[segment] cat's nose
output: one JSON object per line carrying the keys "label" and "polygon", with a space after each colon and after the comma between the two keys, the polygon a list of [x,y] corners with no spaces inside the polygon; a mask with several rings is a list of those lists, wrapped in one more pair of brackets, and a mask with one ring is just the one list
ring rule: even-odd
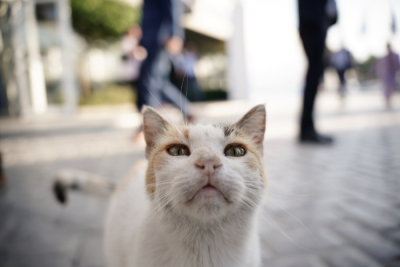
{"label": "cat's nose", "polygon": [[222,166],[221,160],[220,159],[216,157],[211,157],[213,158],[201,158],[196,161],[195,166],[199,169],[204,170],[202,171],[209,175],[213,174],[216,170],[217,169]]}

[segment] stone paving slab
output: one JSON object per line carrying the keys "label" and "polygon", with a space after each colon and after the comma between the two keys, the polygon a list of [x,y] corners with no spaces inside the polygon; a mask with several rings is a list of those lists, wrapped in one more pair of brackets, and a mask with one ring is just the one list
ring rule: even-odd
{"label": "stone paving slab", "polygon": [[[342,110],[334,109],[340,106],[330,94],[323,94],[319,102],[319,128],[334,133],[337,142],[332,146],[325,147],[298,144],[295,137],[298,102],[269,105],[267,132],[264,157],[269,183],[261,224],[261,237],[263,266],[270,267],[331,267],[400,266],[400,106],[389,112],[379,107],[380,92],[367,92],[349,96],[346,109]],[[66,123],[47,121],[0,121],[0,150],[5,158],[5,169],[8,180],[7,188],[0,191],[0,266],[103,267],[102,230],[108,200],[90,196],[71,194],[68,205],[63,207],[55,202],[51,192],[51,184],[54,173],[63,168],[72,168],[94,173],[115,181],[121,178],[137,160],[143,158],[143,146],[134,145],[131,141],[132,127],[120,127],[111,116],[85,115],[85,120],[69,118]],[[231,110],[237,109],[238,102],[212,103],[197,107],[205,120],[214,122],[227,119],[232,121]],[[130,114],[118,115],[118,122],[121,116],[130,119]],[[245,105],[239,109],[244,111],[249,107]]]}
{"label": "stone paving slab", "polygon": [[400,254],[399,250],[400,248],[396,243],[384,237],[379,233],[371,230],[371,229],[350,220],[346,220],[337,225],[332,226],[335,230],[352,243],[371,256],[381,261],[385,261],[390,260],[394,258]]}
{"label": "stone paving slab", "polygon": [[285,257],[279,258],[269,261],[262,262],[264,266],[285,267],[297,267],[301,266],[314,267],[329,267],[321,258],[315,255],[311,254],[306,254],[302,255],[295,255],[291,257]]}
{"label": "stone paving slab", "polygon": [[328,266],[337,267],[381,267],[383,266],[368,255],[364,253],[355,247],[353,246],[346,246],[334,249],[328,253],[325,257]]}

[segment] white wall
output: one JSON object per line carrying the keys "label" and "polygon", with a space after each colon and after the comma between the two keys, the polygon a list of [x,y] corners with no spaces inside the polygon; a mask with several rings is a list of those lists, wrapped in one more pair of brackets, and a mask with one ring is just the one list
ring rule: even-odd
{"label": "white wall", "polygon": [[[245,79],[248,83],[246,98],[252,102],[257,103],[261,103],[270,101],[272,96],[278,95],[297,94],[301,92],[306,65],[303,49],[298,35],[297,24],[297,7],[296,0],[280,0],[282,1],[268,0],[261,1],[255,0],[240,1],[243,7],[243,35],[244,43],[243,50],[236,44],[237,51],[228,54],[236,58],[244,57],[245,61],[244,65],[246,70],[241,73],[247,76]],[[240,61],[233,59],[230,67],[235,68],[234,64]],[[236,32],[230,42],[234,42],[238,37]],[[239,21],[237,13],[232,20]],[[234,91],[239,90],[233,86],[229,89]],[[233,92],[229,95],[238,95],[238,93]]]}

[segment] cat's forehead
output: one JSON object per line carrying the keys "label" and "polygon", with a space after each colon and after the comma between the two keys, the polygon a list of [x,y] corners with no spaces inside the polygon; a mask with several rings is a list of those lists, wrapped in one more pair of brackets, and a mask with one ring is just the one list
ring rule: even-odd
{"label": "cat's forehead", "polygon": [[224,140],[225,136],[222,128],[220,127],[216,127],[212,125],[191,125],[188,130],[189,134],[188,136],[190,141],[193,142],[219,142]]}
{"label": "cat's forehead", "polygon": [[245,141],[245,137],[240,130],[235,127],[235,124],[231,125],[227,124],[207,125],[200,124],[198,125],[191,125],[184,124],[180,125],[176,125],[169,127],[168,131],[164,135],[159,145],[164,145],[170,143],[183,143],[193,147],[211,145],[209,146],[221,145],[225,145],[230,142],[238,142]]}

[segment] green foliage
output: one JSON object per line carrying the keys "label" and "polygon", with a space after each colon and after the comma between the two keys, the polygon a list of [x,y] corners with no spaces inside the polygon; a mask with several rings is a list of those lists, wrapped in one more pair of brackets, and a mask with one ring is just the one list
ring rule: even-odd
{"label": "green foliage", "polygon": [[130,27],[139,22],[140,12],[139,8],[134,8],[128,4],[119,0],[70,0],[70,2],[72,13],[72,20],[73,28],[89,42],[92,42],[98,40],[108,40],[117,38],[123,35]]}
{"label": "green foliage", "polygon": [[130,103],[134,104],[136,97],[132,89],[129,85],[124,85],[110,84],[105,86],[105,88],[100,88],[95,90],[89,95],[85,97],[81,97],[79,104],[82,106],[88,105],[90,106],[97,105],[95,106],[102,105],[114,105]]}

